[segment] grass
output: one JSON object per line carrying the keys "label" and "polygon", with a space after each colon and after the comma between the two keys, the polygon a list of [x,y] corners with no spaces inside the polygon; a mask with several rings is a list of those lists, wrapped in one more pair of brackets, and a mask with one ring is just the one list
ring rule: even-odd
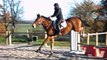
{"label": "grass", "polygon": [[[70,46],[70,42],[68,41],[55,41],[55,46],[65,47],[69,47]],[[35,41],[36,46],[37,45],[41,45],[44,40],[42,39],[38,39],[40,40]],[[50,41],[48,41],[48,45],[50,45]]]}
{"label": "grass", "polygon": [[[59,40],[61,41],[57,40],[59,41],[55,41],[55,46],[65,47],[69,47],[70,45],[70,40],[65,40],[67,41]],[[27,38],[24,37],[20,38],[14,38],[16,37],[12,38],[12,43],[27,43]],[[34,41],[36,45],[41,45],[44,40],[42,39],[38,39],[40,40]],[[5,43],[5,39],[2,37],[0,37],[0,44],[4,44]],[[95,45],[95,40],[90,39],[92,40],[90,40],[90,45]],[[104,43],[106,42],[99,42],[100,47],[101,46],[105,46]],[[86,45],[86,40],[83,40],[81,44],[82,45]],[[50,41],[48,41],[48,45],[50,45]]]}
{"label": "grass", "polygon": [[0,36],[0,44],[4,44],[5,43],[4,39],[5,40],[4,38]]}
{"label": "grass", "polygon": [[29,29],[32,29],[32,25],[30,24],[16,24],[15,32],[25,32]]}
{"label": "grass", "polygon": [[[62,41],[55,41],[55,46],[68,47],[70,46],[70,41],[64,41],[60,40]],[[15,37],[13,38],[12,39],[12,43],[27,43],[28,41],[26,37],[17,38]],[[33,42],[37,45],[41,45],[44,40],[45,39],[38,39],[38,40]],[[48,41],[48,45],[50,45],[50,41]]]}
{"label": "grass", "polygon": [[27,32],[28,29],[32,30],[41,30],[39,31],[45,30],[41,27],[43,26],[37,26],[37,28],[35,29],[32,27],[32,24],[16,24],[15,31],[16,32]]}
{"label": "grass", "polygon": [[70,41],[56,41],[55,44],[55,46],[67,47],[71,46],[70,45]]}
{"label": "grass", "polygon": [[23,38],[17,38],[13,37],[12,39],[12,43],[13,42],[25,43],[27,42],[27,38],[21,37]]}

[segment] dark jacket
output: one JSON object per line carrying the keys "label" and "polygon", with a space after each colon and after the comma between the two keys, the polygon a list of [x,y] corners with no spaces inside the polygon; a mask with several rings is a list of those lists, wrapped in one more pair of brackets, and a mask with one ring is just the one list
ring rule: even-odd
{"label": "dark jacket", "polygon": [[61,9],[59,6],[55,6],[54,10],[55,10],[53,15],[50,17],[56,17],[58,21],[59,20],[64,18],[63,17]]}

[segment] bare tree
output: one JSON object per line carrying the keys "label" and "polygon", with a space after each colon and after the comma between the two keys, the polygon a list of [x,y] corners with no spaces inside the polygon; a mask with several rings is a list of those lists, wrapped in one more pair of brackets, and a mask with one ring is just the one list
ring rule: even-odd
{"label": "bare tree", "polygon": [[2,0],[3,2],[2,8],[1,13],[2,11],[3,20],[5,24],[6,28],[10,25],[8,24],[11,24],[11,29],[13,33],[14,30],[16,21],[20,19],[21,17],[21,15],[23,12],[22,8],[24,8],[20,6],[21,1],[19,0]]}
{"label": "bare tree", "polygon": [[[9,5],[8,7],[7,2],[6,0],[1,0],[3,1],[3,5],[1,5],[1,11],[0,9],[1,15],[0,14],[1,18],[5,24],[6,30],[7,32],[8,28],[7,30],[9,23],[10,18],[10,14],[8,10]],[[7,23],[7,21],[8,21],[8,22]]]}
{"label": "bare tree", "polygon": [[[5,24],[6,30],[7,31],[9,32],[7,33],[6,34],[6,38],[5,36],[6,43],[7,45],[9,38],[9,37],[14,31],[15,26],[16,22],[16,21],[20,19],[20,14],[24,13],[23,12],[22,7],[20,5],[20,0],[2,0],[3,4],[1,5],[0,6],[0,18],[3,22]],[[11,33],[8,31],[11,30]],[[10,29],[10,27],[11,27],[11,28]],[[9,28],[9,29],[8,30],[8,28]]]}
{"label": "bare tree", "polygon": [[20,5],[20,0],[7,0],[7,1],[9,5],[10,12],[11,16],[11,19],[12,23],[11,21],[12,27],[11,25],[13,32],[15,27],[15,22],[20,19],[20,14],[24,13],[23,12],[22,7]]}

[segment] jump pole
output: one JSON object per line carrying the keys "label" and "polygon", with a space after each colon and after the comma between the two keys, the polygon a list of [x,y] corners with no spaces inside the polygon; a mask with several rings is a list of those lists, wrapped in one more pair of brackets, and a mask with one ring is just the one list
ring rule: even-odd
{"label": "jump pole", "polygon": [[70,35],[71,39],[70,37],[71,41],[70,48],[70,53],[77,54],[85,54],[85,52],[81,50],[80,45],[80,34],[79,33],[72,30],[71,31],[71,37]]}

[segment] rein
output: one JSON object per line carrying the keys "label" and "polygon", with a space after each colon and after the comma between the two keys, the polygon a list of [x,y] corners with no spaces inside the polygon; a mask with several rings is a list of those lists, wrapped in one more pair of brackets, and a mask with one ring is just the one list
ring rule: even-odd
{"label": "rein", "polygon": [[49,29],[50,25],[51,27],[52,22],[51,20],[51,23],[45,28],[48,29]]}

